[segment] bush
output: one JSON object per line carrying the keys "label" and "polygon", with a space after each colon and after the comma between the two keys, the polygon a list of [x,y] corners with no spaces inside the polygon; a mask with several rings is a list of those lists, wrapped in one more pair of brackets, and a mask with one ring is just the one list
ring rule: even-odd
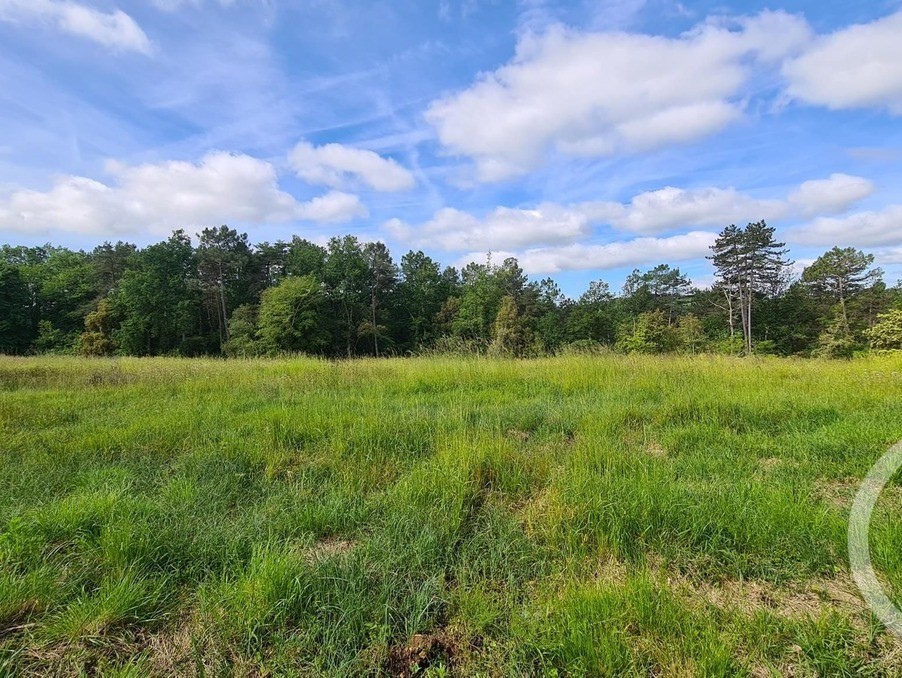
{"label": "bush", "polygon": [[621,326],[617,343],[617,348],[628,353],[662,353],[676,350],[680,343],[676,328],[668,324],[666,316],[663,310],[641,313],[632,324],[626,323]]}
{"label": "bush", "polygon": [[877,315],[878,323],[866,332],[868,338],[873,348],[884,350],[902,350],[902,310],[898,309],[894,309],[886,313]]}

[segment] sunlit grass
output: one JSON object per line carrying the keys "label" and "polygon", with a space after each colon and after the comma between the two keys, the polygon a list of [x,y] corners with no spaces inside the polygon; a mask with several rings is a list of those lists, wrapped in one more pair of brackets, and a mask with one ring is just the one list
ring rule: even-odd
{"label": "sunlit grass", "polygon": [[[433,357],[376,361],[0,358],[0,674],[197,675],[202,672],[340,675],[407,673],[509,675],[560,673],[578,675],[892,674],[902,648],[870,618],[848,577],[845,552],[847,514],[858,480],[902,434],[902,357],[889,355],[845,362],[715,358],[564,357],[525,361]],[[902,591],[902,530],[898,484],[889,488],[874,517],[871,552],[891,591]]]}

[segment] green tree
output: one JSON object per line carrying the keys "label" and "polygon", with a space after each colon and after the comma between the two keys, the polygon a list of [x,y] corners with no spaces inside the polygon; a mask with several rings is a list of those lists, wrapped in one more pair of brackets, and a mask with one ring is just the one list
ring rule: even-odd
{"label": "green tree", "polygon": [[680,317],[675,324],[676,335],[681,348],[693,354],[698,353],[704,346],[706,342],[706,336],[701,321],[694,315],[690,313]]}
{"label": "green tree", "polygon": [[326,291],[339,332],[344,344],[343,351],[347,357],[351,357],[355,351],[360,323],[367,317],[369,310],[370,277],[368,265],[359,242],[355,236],[346,236],[342,238],[330,238],[327,248],[327,256],[323,266],[323,279]]}
{"label": "green tree", "polygon": [[587,291],[581,295],[570,311],[567,323],[567,328],[570,341],[589,340],[607,345],[612,345],[616,342],[617,329],[620,318],[615,303],[614,297],[610,290],[608,283],[598,280],[590,282]]}
{"label": "green tree", "polygon": [[631,323],[627,322],[621,326],[616,347],[622,351],[629,353],[662,353],[676,350],[679,345],[679,339],[676,329],[668,323],[667,316],[664,310],[659,310],[642,313]]}
{"label": "green tree", "polygon": [[865,332],[873,348],[884,350],[902,350],[902,309],[893,309],[878,316],[878,323]]}
{"label": "green tree", "polygon": [[437,318],[452,289],[447,277],[443,275],[439,264],[421,251],[411,251],[402,257],[400,268],[400,280],[397,287],[400,315],[409,332],[405,338],[410,348],[432,343],[438,337],[440,330]]}
{"label": "green tree", "polygon": [[[487,343],[491,340],[492,326],[501,304],[501,300],[505,293],[500,280],[496,274],[497,268],[488,260],[486,264],[470,263],[462,270],[462,284],[459,305],[452,324],[454,334],[466,340],[473,340]],[[509,269],[507,275],[508,289],[516,287],[515,273]]]}
{"label": "green tree", "polygon": [[803,271],[802,281],[810,286],[816,294],[839,306],[840,330],[851,336],[853,329],[850,324],[848,308],[849,301],[867,287],[880,280],[882,272],[879,268],[873,269],[874,256],[855,249],[834,247],[820,257]]}
{"label": "green tree", "polygon": [[762,221],[749,224],[743,229],[731,224],[721,232],[712,246],[713,255],[709,257],[715,266],[720,287],[724,292],[731,321],[737,311],[740,317],[746,353],[752,354],[753,350],[753,309],[758,295],[777,295],[786,282],[786,272],[791,263],[786,257],[785,243],[778,242],[774,236],[775,230]]}
{"label": "green tree", "polygon": [[623,296],[628,310],[634,314],[661,309],[666,311],[669,323],[674,323],[691,292],[691,280],[677,268],[672,268],[666,264],[661,264],[644,273],[636,269],[626,278],[623,288]]}
{"label": "green tree", "polygon": [[201,290],[197,282],[197,272],[194,254],[190,239],[182,230],[174,232],[166,241],[152,245],[136,254],[134,267],[127,269],[111,298],[112,310],[122,321],[113,336],[120,352],[135,355],[151,355],[175,351],[181,347],[183,352],[195,353],[194,338],[201,307]]}
{"label": "green tree", "polygon": [[29,345],[38,350],[69,349],[73,347],[83,327],[84,318],[98,297],[96,272],[88,254],[49,245],[41,247],[14,247],[4,246],[0,252],[0,260],[18,269],[20,279],[25,285],[28,293],[30,329],[27,334]]}
{"label": "green tree", "polygon": [[257,325],[258,307],[252,304],[244,304],[235,309],[229,320],[229,340],[222,348],[224,354],[229,357],[250,357],[258,354],[261,349],[260,344],[257,340],[258,329]]}
{"label": "green tree", "polygon": [[547,352],[552,352],[567,342],[567,315],[570,309],[570,302],[563,294],[555,281],[550,278],[546,278],[534,285],[536,295],[533,326],[538,347]]}
{"label": "green tree", "polygon": [[113,311],[109,299],[102,299],[95,310],[88,314],[85,319],[85,329],[80,338],[80,353],[87,356],[109,356],[114,354],[116,347],[113,337],[114,326],[115,322]]}
{"label": "green tree", "polygon": [[231,309],[249,301],[248,294],[253,286],[252,255],[247,236],[223,225],[218,228],[206,228],[200,234],[199,245],[196,252],[199,282],[204,293],[211,316],[215,318],[215,324],[221,345],[229,340],[228,322]]}
{"label": "green tree", "polygon": [[[326,248],[294,235],[291,242],[287,247],[285,256],[284,271],[286,275],[295,276],[302,276],[313,275],[319,279],[323,279],[323,272],[329,253]],[[334,252],[336,248],[330,241],[330,250]]]}
{"label": "green tree", "polygon": [[522,356],[530,345],[530,334],[518,310],[516,301],[512,295],[506,295],[502,298],[500,306],[493,324],[491,349],[498,354],[503,355]]}
{"label": "green tree", "polygon": [[3,245],[0,249],[0,259],[18,271],[18,278],[24,285],[26,290],[28,303],[28,329],[25,341],[30,349],[38,335],[40,322],[42,318],[42,297],[41,293],[44,274],[44,265],[53,246],[48,244],[42,247],[32,247]]}
{"label": "green tree", "polygon": [[375,358],[380,356],[379,342],[388,338],[388,329],[384,322],[386,307],[397,284],[397,269],[386,246],[382,242],[364,244],[363,255],[367,265],[370,314],[366,321],[362,322],[358,329],[358,335],[371,337],[373,343]]}
{"label": "green tree", "polygon": [[42,350],[70,349],[74,347],[84,327],[84,318],[95,305],[98,294],[96,269],[89,255],[80,251],[76,252],[63,248],[47,248],[48,255],[43,266],[40,294],[40,321],[44,329],[40,336]]}
{"label": "green tree", "polygon": [[97,291],[99,298],[106,298],[116,286],[124,274],[126,269],[130,266],[137,249],[134,244],[119,241],[114,245],[108,242],[94,248],[90,254],[90,258],[95,270],[94,274],[97,281]]}
{"label": "green tree", "polygon": [[821,356],[832,358],[851,358],[859,346],[849,331],[846,320],[841,313],[837,313],[833,319],[819,335],[815,353]]}
{"label": "green tree", "polygon": [[784,293],[774,298],[762,300],[759,306],[760,325],[767,329],[767,337],[774,342],[775,349],[783,355],[807,355],[816,349],[823,327],[824,307],[813,294],[810,286],[798,281],[791,284]]}
{"label": "green tree", "polygon": [[0,353],[11,354],[17,354],[26,352],[31,342],[30,299],[28,287],[22,279],[20,269],[0,260]]}
{"label": "green tree", "polygon": [[278,285],[263,292],[259,309],[257,333],[261,349],[267,353],[293,352],[320,353],[328,346],[328,335],[322,327],[321,319],[326,301],[318,281],[313,276],[287,277]]}

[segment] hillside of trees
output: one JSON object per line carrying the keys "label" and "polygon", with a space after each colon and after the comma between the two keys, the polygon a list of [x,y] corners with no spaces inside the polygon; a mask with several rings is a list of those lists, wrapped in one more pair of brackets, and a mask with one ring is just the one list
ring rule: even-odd
{"label": "hillside of trees", "polygon": [[664,264],[631,273],[620,291],[601,280],[593,281],[578,299],[566,298],[552,279],[529,280],[514,258],[445,269],[423,252],[410,251],[396,262],[383,243],[362,243],[352,236],[332,238],[325,247],[297,237],[288,242],[251,244],[247,236],[225,226],[202,230],[195,244],[183,230],[143,249],[124,242],[105,243],[88,252],[55,247],[0,247],[0,353],[19,354],[58,352],[92,355],[210,355],[247,356],[300,352],[331,357],[402,355],[425,351],[475,351],[524,356],[607,346],[625,352],[715,352],[847,357],[865,349],[902,349],[902,286],[887,287],[872,255],[850,248],[831,248],[794,279],[786,248],[763,221],[741,227],[729,226],[721,232],[710,256],[718,282],[708,289],[697,289],[680,269]]}

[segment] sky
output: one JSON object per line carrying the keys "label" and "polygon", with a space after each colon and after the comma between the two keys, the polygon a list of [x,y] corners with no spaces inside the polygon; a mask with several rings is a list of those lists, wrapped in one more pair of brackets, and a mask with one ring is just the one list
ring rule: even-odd
{"label": "sky", "polygon": [[766,219],[790,248],[798,271],[834,245],[871,251],[892,285],[902,276],[902,0],[774,0],[778,3],[655,0],[0,0],[0,242],[90,249],[106,240],[151,244],[180,227],[191,233],[225,223],[259,242],[302,237],[321,243],[343,233],[386,242],[397,259],[409,249],[421,249],[448,266],[515,255],[531,278],[552,277],[573,297],[598,278],[618,287],[629,270],[665,263],[681,267],[701,287],[712,282],[708,248],[722,227]]}

